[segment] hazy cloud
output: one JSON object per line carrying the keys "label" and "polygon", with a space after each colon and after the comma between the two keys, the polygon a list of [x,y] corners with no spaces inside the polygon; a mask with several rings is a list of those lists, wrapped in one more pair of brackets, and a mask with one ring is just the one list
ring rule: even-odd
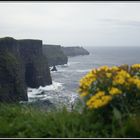
{"label": "hazy cloud", "polygon": [[98,20],[104,24],[114,25],[121,26],[129,26],[140,27],[140,21],[138,20],[139,21],[133,20],[125,20],[121,19],[123,20],[117,19],[110,19],[106,18],[105,20],[105,18],[103,19]]}
{"label": "hazy cloud", "polygon": [[129,46],[140,46],[140,38],[139,40],[140,32],[140,2],[128,2],[130,3],[124,2],[106,2],[108,3],[102,2],[69,2],[10,2],[0,2],[0,27],[1,31],[0,33],[0,37],[11,36],[18,39],[25,38],[42,39],[44,43],[53,44],[59,44],[68,46],[72,45],[95,46],[117,46],[115,45],[122,46],[122,45]]}

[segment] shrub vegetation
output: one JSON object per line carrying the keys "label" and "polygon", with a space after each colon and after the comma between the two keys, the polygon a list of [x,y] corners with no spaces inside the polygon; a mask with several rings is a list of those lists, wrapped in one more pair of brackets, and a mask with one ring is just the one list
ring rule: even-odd
{"label": "shrub vegetation", "polygon": [[92,70],[80,80],[79,93],[85,104],[82,111],[74,110],[70,112],[65,108],[61,110],[53,111],[49,112],[40,110],[36,108],[29,105],[13,104],[0,104],[0,137],[31,138],[35,137],[38,138],[102,138],[131,138],[140,137],[140,64],[135,64],[131,66],[123,65],[118,67],[116,66],[111,67],[105,66]]}

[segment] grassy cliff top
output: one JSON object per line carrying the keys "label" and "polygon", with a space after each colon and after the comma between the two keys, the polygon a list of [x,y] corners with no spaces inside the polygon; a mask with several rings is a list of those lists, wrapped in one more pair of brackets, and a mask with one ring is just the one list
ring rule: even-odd
{"label": "grassy cliff top", "polygon": [[65,109],[53,112],[44,112],[40,110],[27,105],[11,104],[0,104],[0,137],[3,138],[102,138],[100,137],[106,138],[123,137],[121,138],[130,137],[140,137],[140,115],[135,115],[135,117],[130,117],[126,119],[120,123],[120,121],[114,119],[113,121],[107,124],[103,123],[103,119],[99,118],[98,114],[94,114],[90,112],[86,111],[79,113],[77,111],[69,112]]}

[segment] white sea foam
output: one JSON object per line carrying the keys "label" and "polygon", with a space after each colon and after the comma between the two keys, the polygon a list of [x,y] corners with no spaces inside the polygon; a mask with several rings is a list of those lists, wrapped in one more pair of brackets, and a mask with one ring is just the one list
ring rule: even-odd
{"label": "white sea foam", "polygon": [[68,66],[75,64],[73,65],[78,64],[81,62],[68,62]]}
{"label": "white sea foam", "polygon": [[40,86],[39,88],[28,88],[27,91],[28,96],[29,100],[29,102],[33,100],[35,98],[46,98],[46,96],[45,92],[50,91],[59,91],[63,89],[63,83],[61,83],[53,81],[51,85],[43,86],[45,87]]}
{"label": "white sea foam", "polygon": [[[57,68],[55,69],[62,68],[66,68],[71,65],[68,63],[67,64],[59,65],[54,66]],[[52,66],[48,67],[51,69],[54,67]]]}
{"label": "white sea foam", "polygon": [[57,67],[59,67],[64,68],[69,66],[69,63],[61,65],[57,65]]}
{"label": "white sea foam", "polygon": [[74,71],[79,72],[83,73],[84,72],[88,72],[92,70],[90,69],[84,69],[86,70],[82,69],[81,70],[79,69]]}
{"label": "white sea foam", "polygon": [[61,83],[53,81],[52,85],[48,85],[44,87],[40,86],[39,88],[28,88],[28,96],[29,102],[33,102],[37,100],[37,101],[40,100],[40,101],[43,100],[48,100],[52,103],[57,107],[59,108],[60,107],[65,106],[69,109],[71,110],[71,108],[75,103],[75,102],[78,98],[79,97],[78,93],[71,92],[65,91],[65,89],[63,85],[63,83]]}
{"label": "white sea foam", "polygon": [[[76,70],[72,69],[58,69],[60,70],[56,71],[56,73],[62,72],[69,73],[78,72],[79,73],[83,73],[91,71],[91,69],[74,69]],[[53,73],[55,72],[50,72]]]}
{"label": "white sea foam", "polygon": [[39,90],[46,91],[51,91],[49,90],[55,91],[53,90],[57,91],[55,90],[61,90],[63,87],[63,83],[61,83],[53,81],[51,85],[48,85],[44,87],[40,86],[39,89]]}
{"label": "white sea foam", "polygon": [[73,104],[74,104],[76,99],[78,98],[78,94],[72,93],[70,99],[70,103]]}

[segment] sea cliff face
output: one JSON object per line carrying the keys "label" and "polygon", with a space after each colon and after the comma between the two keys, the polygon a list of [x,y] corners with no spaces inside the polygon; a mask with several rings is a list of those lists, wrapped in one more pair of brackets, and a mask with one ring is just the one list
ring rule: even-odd
{"label": "sea cliff face", "polygon": [[49,66],[58,65],[60,65],[67,64],[68,60],[68,58],[63,52],[61,48],[63,48],[59,45],[43,45],[43,52],[46,57],[47,57]]}
{"label": "sea cliff face", "polygon": [[52,82],[48,65],[47,60],[45,56],[43,56],[42,47],[42,41],[40,40],[17,40],[13,38],[9,37],[5,37],[7,38],[1,38],[0,41],[0,101],[12,102],[24,100],[28,100],[27,93],[27,86],[33,87],[36,88],[41,85],[43,85],[42,86],[51,84]]}
{"label": "sea cliff face", "polygon": [[4,38],[1,38],[0,41],[0,101],[7,101],[9,102],[23,100],[27,100],[27,96],[25,80],[23,66],[22,61],[20,56],[19,45],[18,41],[12,38],[8,37]]}
{"label": "sea cliff face", "polygon": [[24,64],[25,68],[25,80],[28,87],[36,88],[40,86],[40,85],[43,86],[52,84],[50,73],[50,71],[48,65],[47,59],[43,54],[42,45],[42,41],[40,40],[35,40],[27,39],[25,40],[20,40],[18,41],[20,45],[20,54]]}
{"label": "sea cliff face", "polygon": [[72,56],[85,55],[89,55],[89,52],[85,49],[82,47],[75,46],[71,47],[62,47],[62,50],[66,56]]}

